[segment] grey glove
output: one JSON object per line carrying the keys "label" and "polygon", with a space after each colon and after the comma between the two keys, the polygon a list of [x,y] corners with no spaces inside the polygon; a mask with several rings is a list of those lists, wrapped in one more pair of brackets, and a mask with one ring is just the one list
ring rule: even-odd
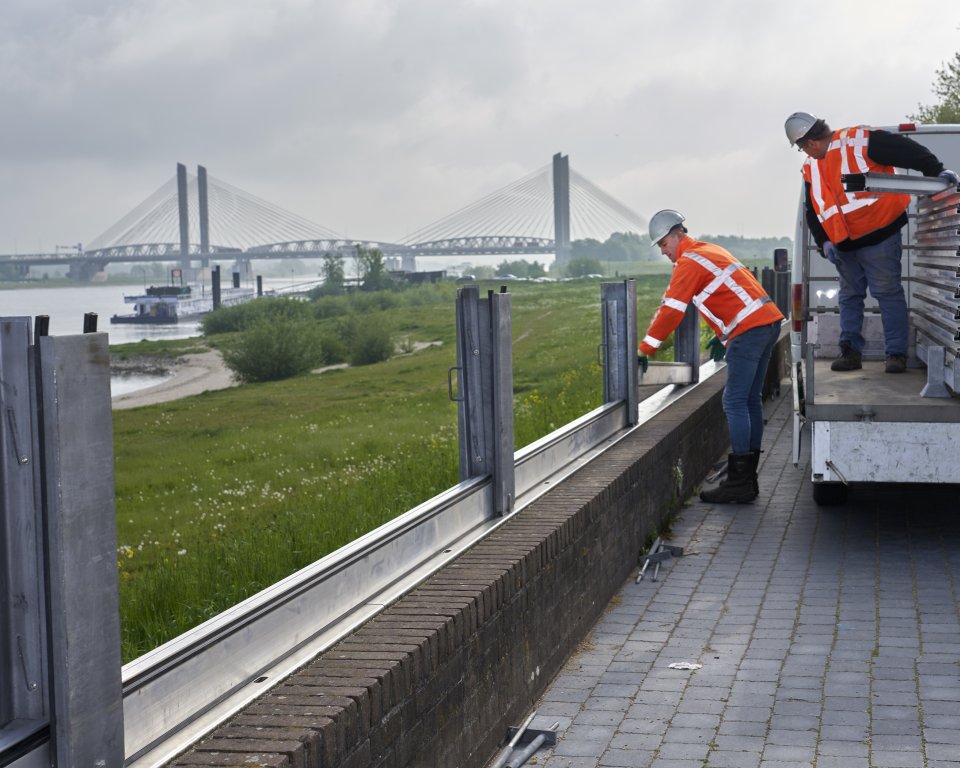
{"label": "grey glove", "polygon": [[960,177],[956,172],[946,169],[939,173],[938,177],[949,182],[954,187],[960,186]]}
{"label": "grey glove", "polygon": [[836,247],[831,241],[826,241],[821,248],[824,256],[830,263],[835,264],[837,263],[838,255]]}

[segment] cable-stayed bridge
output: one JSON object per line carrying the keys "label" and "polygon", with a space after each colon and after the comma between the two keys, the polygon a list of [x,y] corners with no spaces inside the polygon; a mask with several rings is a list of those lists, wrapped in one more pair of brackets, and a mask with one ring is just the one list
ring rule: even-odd
{"label": "cable-stayed bridge", "polygon": [[418,257],[553,254],[560,263],[569,260],[572,240],[591,238],[603,241],[615,232],[644,232],[647,221],[569,167],[568,157],[557,153],[550,164],[392,243],[345,236],[208,175],[201,165],[194,176],[178,163],[176,176],[88,245],[59,246],[55,253],[0,255],[0,264],[16,264],[25,272],[32,265],[69,264],[71,276],[86,280],[112,262],[178,261],[184,270],[207,266],[211,260],[247,261],[257,259],[315,258],[330,254],[351,255],[360,247],[377,247],[388,256],[401,258],[404,270],[414,271]]}

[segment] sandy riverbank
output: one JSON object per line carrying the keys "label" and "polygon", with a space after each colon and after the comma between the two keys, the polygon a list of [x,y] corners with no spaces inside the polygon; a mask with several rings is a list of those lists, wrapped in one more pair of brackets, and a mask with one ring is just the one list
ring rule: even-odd
{"label": "sandy riverbank", "polygon": [[130,360],[116,360],[111,362],[111,371],[115,373],[124,372],[159,375],[172,374],[169,379],[153,386],[118,396],[112,399],[112,409],[130,408],[167,402],[211,390],[218,390],[237,385],[231,373],[224,363],[218,350],[211,350],[201,353],[184,355],[180,357],[159,359],[141,358]]}
{"label": "sandy riverbank", "polygon": [[[112,398],[112,408],[116,410],[163,403],[209,391],[222,389],[239,385],[223,361],[219,351],[210,350],[202,353],[190,354],[172,358],[155,358],[146,356],[123,359],[115,358],[111,360],[111,374],[121,374],[125,372],[133,374],[163,375],[172,374],[170,378],[156,385]],[[314,370],[315,374],[347,367],[346,362],[322,367]],[[441,341],[414,343],[414,352],[433,346],[440,346]]]}

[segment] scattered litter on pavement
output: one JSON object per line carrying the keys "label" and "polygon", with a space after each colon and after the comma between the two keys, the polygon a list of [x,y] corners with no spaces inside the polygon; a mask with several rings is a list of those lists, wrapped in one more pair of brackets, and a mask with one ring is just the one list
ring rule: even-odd
{"label": "scattered litter on pavement", "polygon": [[685,670],[696,670],[701,669],[703,665],[698,663],[688,662],[675,662],[668,665],[670,669]]}

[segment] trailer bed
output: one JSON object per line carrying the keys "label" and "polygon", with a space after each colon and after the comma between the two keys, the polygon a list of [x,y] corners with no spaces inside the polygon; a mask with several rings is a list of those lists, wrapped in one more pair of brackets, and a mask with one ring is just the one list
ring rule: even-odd
{"label": "trailer bed", "polygon": [[884,372],[884,361],[865,360],[861,371],[837,372],[830,370],[831,360],[815,360],[814,381],[808,383],[806,410],[808,418],[837,420],[914,422],[949,421],[960,422],[960,398],[956,395],[944,398],[921,397],[921,393],[927,382],[927,368],[909,368],[903,374],[888,374]]}

